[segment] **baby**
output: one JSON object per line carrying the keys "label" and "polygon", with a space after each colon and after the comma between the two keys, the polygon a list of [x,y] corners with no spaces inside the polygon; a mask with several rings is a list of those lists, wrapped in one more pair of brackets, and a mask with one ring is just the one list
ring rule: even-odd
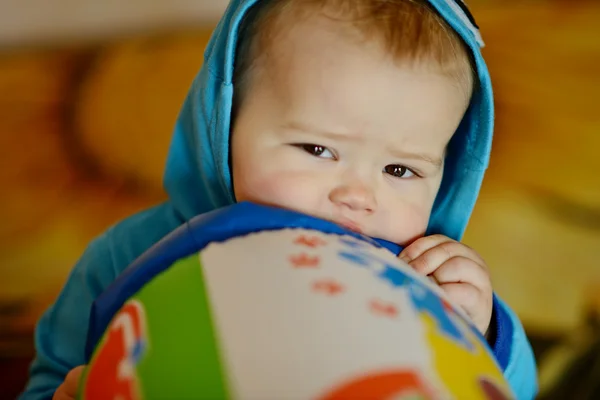
{"label": "baby", "polygon": [[471,317],[476,327],[488,340],[518,399],[533,398],[537,389],[533,356],[520,322],[501,300],[494,296],[486,263],[474,250],[459,242],[471,214],[488,161],[493,127],[493,109],[490,79],[479,49],[481,39],[473,19],[460,0],[233,0],[213,35],[205,54],[205,63],[191,89],[176,126],[163,181],[170,201],[124,220],[91,243],[74,270],[55,304],[42,316],[36,331],[37,356],[31,368],[31,377],[23,399],[74,398],[83,357],[90,304],[128,264],[166,234],[195,215],[238,201],[249,201],[295,210],[333,221],[355,231],[402,245],[401,258],[422,274],[430,277]]}

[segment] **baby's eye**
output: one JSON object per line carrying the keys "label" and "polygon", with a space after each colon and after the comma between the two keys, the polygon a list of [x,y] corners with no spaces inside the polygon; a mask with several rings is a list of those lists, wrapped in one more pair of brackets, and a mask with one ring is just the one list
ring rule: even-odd
{"label": "baby's eye", "polygon": [[384,172],[395,177],[400,178],[410,178],[416,176],[416,175],[413,171],[406,167],[401,165],[388,165],[384,168]]}
{"label": "baby's eye", "polygon": [[316,157],[328,159],[335,159],[334,154],[326,147],[314,144],[297,144],[295,146],[300,148],[306,152]]}

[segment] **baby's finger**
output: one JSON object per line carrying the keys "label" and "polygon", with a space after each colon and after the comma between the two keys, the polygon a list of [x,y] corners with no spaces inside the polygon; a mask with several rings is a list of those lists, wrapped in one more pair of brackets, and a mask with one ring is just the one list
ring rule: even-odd
{"label": "baby's finger", "polygon": [[85,366],[79,366],[72,369],[67,375],[62,385],[62,391],[61,391],[63,398],[59,395],[58,399],[74,399],[76,396],[78,391],[79,381]]}
{"label": "baby's finger", "polygon": [[453,258],[458,257],[469,259],[472,257],[471,249],[458,242],[452,241],[446,241],[426,251],[419,256],[412,260],[409,264],[412,267],[418,272],[424,275],[428,275],[432,273],[444,263]]}
{"label": "baby's finger", "polygon": [[436,280],[440,285],[450,283],[468,283],[484,293],[491,292],[491,284],[489,272],[487,268],[466,257],[456,256],[446,261],[438,268],[432,274]]}
{"label": "baby's finger", "polygon": [[474,286],[464,283],[446,283],[441,285],[442,290],[447,294],[450,299],[463,309],[474,325],[475,325],[482,335],[486,336],[488,331],[492,315],[492,303],[493,301],[491,293],[486,296]]}
{"label": "baby's finger", "polygon": [[399,258],[408,263],[414,260],[430,249],[443,243],[450,242],[454,242],[453,240],[443,235],[433,235],[420,238],[415,241],[408,246],[400,253]]}
{"label": "baby's finger", "polygon": [[440,285],[440,288],[447,294],[450,299],[464,310],[469,317],[473,318],[474,311],[476,310],[481,301],[481,293],[478,289],[471,285],[466,283],[454,283],[445,283]]}

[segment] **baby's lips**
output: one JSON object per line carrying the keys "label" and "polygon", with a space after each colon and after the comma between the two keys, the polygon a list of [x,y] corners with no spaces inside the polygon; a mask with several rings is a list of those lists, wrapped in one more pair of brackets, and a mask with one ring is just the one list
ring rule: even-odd
{"label": "baby's lips", "polygon": [[357,233],[361,234],[363,233],[361,227],[356,223],[352,221],[348,220],[341,220],[337,222],[338,224],[343,226]]}

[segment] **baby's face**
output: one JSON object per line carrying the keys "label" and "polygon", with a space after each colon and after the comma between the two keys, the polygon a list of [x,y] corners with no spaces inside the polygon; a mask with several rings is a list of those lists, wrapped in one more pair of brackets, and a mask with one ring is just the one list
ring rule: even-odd
{"label": "baby's face", "polygon": [[241,106],[232,133],[232,171],[236,201],[249,201],[291,209],[336,222],[367,235],[403,245],[424,234],[435,197],[442,179],[445,148],[460,122],[468,104],[465,93],[454,79],[444,76],[429,65],[403,66],[390,60],[377,45],[357,42],[350,31],[340,31],[340,23],[317,17],[295,25],[272,46],[270,59],[260,64]]}

